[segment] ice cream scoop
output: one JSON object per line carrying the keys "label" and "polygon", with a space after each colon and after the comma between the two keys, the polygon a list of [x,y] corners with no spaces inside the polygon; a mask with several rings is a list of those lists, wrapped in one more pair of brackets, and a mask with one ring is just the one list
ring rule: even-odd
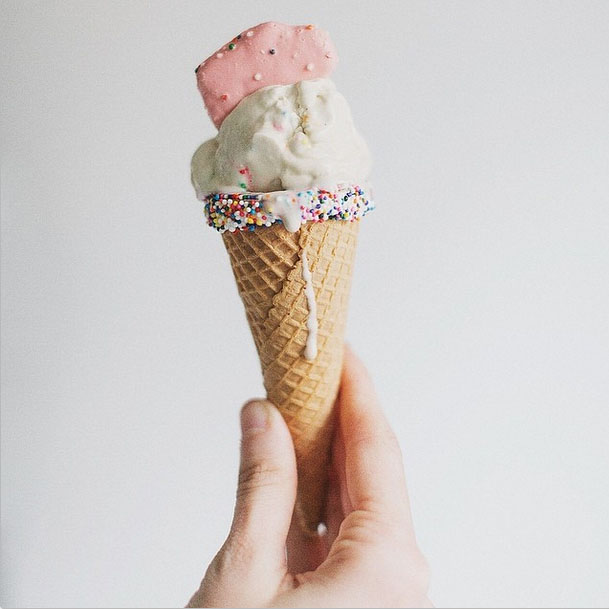
{"label": "ice cream scoop", "polygon": [[370,154],[364,141],[354,126],[349,105],[330,79],[302,80],[293,84],[264,87],[244,98],[224,120],[217,135],[200,146],[192,159],[192,181],[198,193],[243,191],[266,192],[281,190],[302,190],[317,187],[333,190],[339,183],[362,184],[368,183],[371,166]]}

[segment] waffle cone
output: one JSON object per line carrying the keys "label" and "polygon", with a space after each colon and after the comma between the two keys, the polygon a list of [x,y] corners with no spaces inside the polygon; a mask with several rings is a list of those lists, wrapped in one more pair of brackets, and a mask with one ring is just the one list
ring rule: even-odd
{"label": "waffle cone", "polygon": [[[287,423],[294,442],[298,471],[298,490],[295,514],[296,520],[303,530],[314,533],[324,516],[328,462],[334,424],[332,413],[338,390],[342,365],[344,335],[352,272],[360,222],[331,220],[317,223],[306,223],[295,233],[290,233],[280,224],[252,231],[224,232],[223,237],[259,356],[268,398],[280,411]],[[316,359],[308,362],[303,355],[308,334],[306,323],[309,312],[302,272],[301,254],[304,248],[312,275],[317,305],[318,333]]]}

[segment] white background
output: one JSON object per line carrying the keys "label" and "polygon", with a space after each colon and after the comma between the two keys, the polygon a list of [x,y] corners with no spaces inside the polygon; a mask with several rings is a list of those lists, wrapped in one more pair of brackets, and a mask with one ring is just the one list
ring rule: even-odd
{"label": "white background", "polygon": [[194,66],[241,30],[264,20],[317,24],[330,30],[342,59],[334,76],[372,150],[378,210],[364,221],[352,297],[348,338],[370,366],[387,412],[402,442],[419,541],[433,569],[432,598],[438,606],[545,607],[608,606],[609,574],[609,2],[327,2],[270,2],[2,2],[2,606],[7,607],[135,607],[184,605],[224,537],[231,517],[238,453],[237,411],[246,398],[263,393],[257,359],[221,240],[205,223],[189,182],[189,159],[197,144],[214,133],[195,86]]}

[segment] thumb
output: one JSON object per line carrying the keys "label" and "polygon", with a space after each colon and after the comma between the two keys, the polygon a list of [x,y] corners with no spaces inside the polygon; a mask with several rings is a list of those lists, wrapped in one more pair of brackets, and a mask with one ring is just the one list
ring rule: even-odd
{"label": "thumb", "polygon": [[228,549],[235,547],[245,556],[248,563],[262,569],[267,580],[270,573],[277,570],[282,578],[285,573],[285,546],[295,501],[297,484],[296,463],[293,444],[289,431],[280,413],[269,401],[254,400],[245,404],[241,413],[242,438],[240,467],[235,512],[233,522],[227,543]]}
{"label": "thumb", "polygon": [[285,546],[295,501],[297,480],[295,455],[290,433],[279,411],[269,401],[253,400],[245,404],[241,412],[242,441],[239,480],[234,518],[228,538],[209,566],[200,588],[189,603],[188,607],[264,607],[278,591],[286,572]]}

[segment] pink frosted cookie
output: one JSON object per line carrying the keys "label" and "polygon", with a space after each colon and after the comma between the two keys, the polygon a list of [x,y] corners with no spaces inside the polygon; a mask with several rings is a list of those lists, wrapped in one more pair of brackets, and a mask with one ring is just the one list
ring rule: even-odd
{"label": "pink frosted cookie", "polygon": [[244,97],[265,86],[293,84],[300,81],[330,76],[337,62],[336,50],[327,33],[312,25],[293,26],[272,22],[267,22],[245,31],[238,35],[198,66],[196,70],[198,86],[211,119],[218,129],[224,119]]}

